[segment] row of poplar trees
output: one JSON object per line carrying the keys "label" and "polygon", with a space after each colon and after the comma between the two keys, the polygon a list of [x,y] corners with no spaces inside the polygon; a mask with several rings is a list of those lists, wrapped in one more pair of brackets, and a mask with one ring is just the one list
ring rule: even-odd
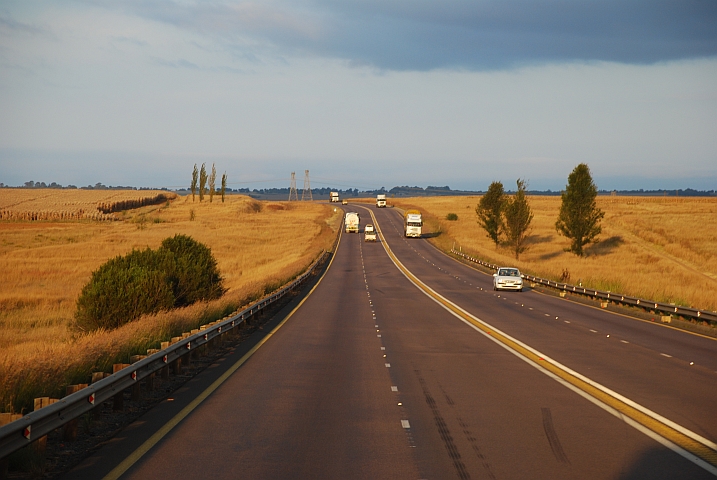
{"label": "row of poplar trees", "polygon": [[[492,182],[487,192],[481,199],[476,209],[479,224],[486,230],[488,236],[497,246],[502,243],[510,248],[518,260],[520,253],[525,252],[530,224],[533,218],[533,214],[527,201],[526,192],[527,183],[523,180],[517,179],[517,192],[512,197],[505,194],[502,182]],[[589,168],[586,164],[580,164],[569,174],[567,187],[561,194],[561,206],[555,226],[557,231],[572,242],[566,250],[580,256],[584,255],[584,247],[595,240],[601,232],[600,221],[605,215],[597,206],[596,199],[598,190],[592,179]]]}
{"label": "row of poplar trees", "polygon": [[222,203],[224,203],[227,183],[227,176],[226,172],[222,175],[221,184],[219,191],[216,190],[216,171],[214,163],[212,166],[211,173],[207,174],[205,164],[203,163],[199,171],[195,163],[192,174],[192,179],[190,187],[193,201],[195,201],[195,196],[198,194],[200,202],[204,200],[205,196],[208,192],[210,204],[213,200],[213,196],[217,193],[221,194]]}

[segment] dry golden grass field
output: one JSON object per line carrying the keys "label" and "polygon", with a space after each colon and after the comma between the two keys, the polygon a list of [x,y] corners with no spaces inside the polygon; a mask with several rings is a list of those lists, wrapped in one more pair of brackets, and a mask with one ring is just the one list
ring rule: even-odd
{"label": "dry golden grass field", "polygon": [[[0,411],[19,410],[34,396],[56,395],[67,383],[86,383],[87,372],[111,369],[111,363],[128,361],[129,355],[141,353],[182,332],[221,317],[292,278],[303,270],[333,241],[342,217],[327,205],[305,202],[259,202],[245,196],[229,195],[224,204],[218,195],[211,202],[193,202],[191,196],[178,198],[161,204],[110,214],[116,221],[96,221],[87,216],[80,220],[33,221],[0,221],[0,333]],[[143,318],[114,331],[80,334],[71,328],[77,298],[94,270],[109,259],[136,249],[157,248],[164,239],[179,233],[188,235],[210,247],[228,290],[221,299]],[[115,191],[95,191],[0,189],[0,211],[29,205],[37,211],[68,210],[67,205],[81,205],[86,212],[94,205],[159,194],[163,192],[126,191],[120,198]]]}
{"label": "dry golden grass field", "polygon": [[[524,272],[559,281],[564,268],[570,273],[569,283],[585,285],[594,288],[704,309],[717,310],[717,198],[636,197],[598,196],[598,205],[605,213],[599,242],[588,247],[586,257],[580,258],[563,250],[569,246],[569,241],[554,229],[561,202],[560,197],[532,196],[528,199],[534,214],[527,251],[516,261],[509,249],[495,246],[478,224],[475,210],[480,196],[470,197],[440,197],[393,199],[389,202],[400,208],[415,207],[429,215],[427,228],[440,229],[441,233],[434,240],[441,249],[450,249],[453,243],[464,252],[493,263],[518,266]],[[446,221],[448,213],[457,213],[458,221]]]}

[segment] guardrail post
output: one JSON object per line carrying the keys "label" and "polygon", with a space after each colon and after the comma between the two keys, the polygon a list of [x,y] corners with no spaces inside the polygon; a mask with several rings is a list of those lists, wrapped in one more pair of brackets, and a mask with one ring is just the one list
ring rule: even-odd
{"label": "guardrail post", "polygon": [[[155,387],[155,381],[156,375],[153,371],[147,378],[146,382],[146,386],[148,391],[153,391]],[[161,351],[158,349],[148,349],[147,352],[147,356],[150,356]]]}
{"label": "guardrail post", "polygon": [[[3,426],[22,417],[22,414],[0,413],[0,426]],[[8,476],[9,460],[7,457],[0,459],[0,480],[5,480]]]}
{"label": "guardrail post", "polygon": [[[40,397],[34,399],[33,411],[36,411],[42,408],[52,404],[58,401],[58,399],[54,399],[47,397]],[[46,449],[47,437],[46,435],[31,443],[36,452],[43,455]]]}
{"label": "guardrail post", "polygon": [[[63,428],[63,439],[66,441],[75,441],[77,437],[78,423],[79,425],[79,418],[75,418],[66,423]],[[70,385],[66,387],[66,396],[70,395],[88,386],[88,384],[78,384],[76,385]]]}
{"label": "guardrail post", "polygon": [[[124,404],[124,390],[114,395],[113,400],[113,411],[122,411]],[[113,364],[113,374],[118,372],[125,368],[131,366],[128,364]]]}
{"label": "guardrail post", "polygon": [[[132,387],[131,398],[134,401],[139,401],[141,398],[141,381],[136,381],[135,385]],[[133,364],[142,360],[146,358],[146,355],[134,355],[130,357],[130,363]]]}
{"label": "guardrail post", "polygon": [[[93,372],[91,378],[91,385],[103,379],[110,374],[103,372]],[[100,405],[98,403],[92,410],[92,414],[94,419],[98,419],[100,417],[101,413]]]}
{"label": "guardrail post", "polygon": [[[169,378],[169,367],[170,366],[166,365],[161,369],[161,378],[165,380]],[[161,342],[160,349],[163,350],[169,347],[170,342]]]}

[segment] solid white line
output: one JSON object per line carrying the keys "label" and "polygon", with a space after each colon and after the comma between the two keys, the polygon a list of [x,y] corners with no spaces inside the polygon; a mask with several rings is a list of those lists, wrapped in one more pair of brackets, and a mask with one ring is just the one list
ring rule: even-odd
{"label": "solid white line", "polygon": [[668,358],[672,358],[672,356],[664,353],[660,353],[660,355]]}

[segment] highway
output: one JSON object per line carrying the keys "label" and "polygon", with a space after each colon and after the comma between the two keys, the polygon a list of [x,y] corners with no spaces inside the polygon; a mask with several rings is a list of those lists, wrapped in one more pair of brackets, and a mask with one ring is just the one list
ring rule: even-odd
{"label": "highway", "polygon": [[[176,395],[176,402],[166,404],[147,415],[68,476],[123,478],[326,478],[466,479],[561,478],[715,478],[711,473],[534,366],[424,294],[395,266],[381,242],[364,243],[362,235],[344,234],[328,271],[311,295],[259,349],[173,429],[165,428],[174,414],[245,353],[240,349]],[[428,286],[478,318],[572,370],[714,443],[717,438],[717,344],[714,340],[628,318],[535,292],[492,292],[491,277],[446,257],[423,239],[405,239],[401,234],[401,218],[395,209],[372,209],[388,244],[402,264]],[[165,429],[157,444],[145,452],[141,446],[150,434]],[[363,224],[371,222],[367,208],[352,205],[344,208],[360,211]]]}

